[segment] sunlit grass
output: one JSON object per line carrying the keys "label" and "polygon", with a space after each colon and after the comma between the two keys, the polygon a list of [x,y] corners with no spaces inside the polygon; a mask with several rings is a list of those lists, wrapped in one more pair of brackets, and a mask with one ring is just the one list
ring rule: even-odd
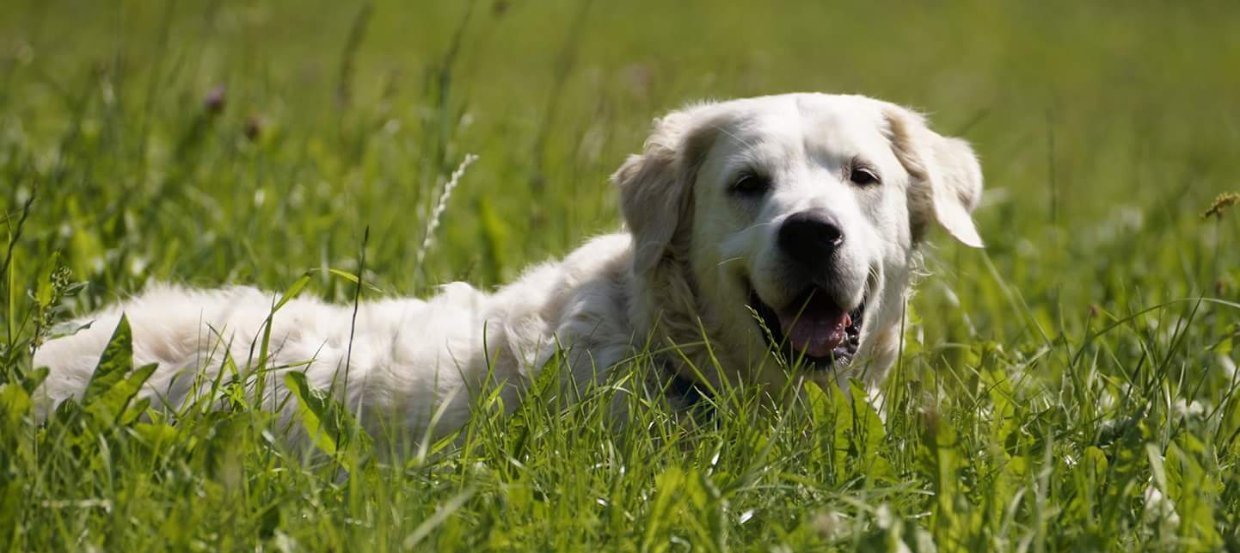
{"label": "sunlit grass", "polygon": [[[1240,548],[1240,375],[1240,214],[1226,199],[1240,189],[1240,49],[1240,13],[1228,3],[1092,5],[1064,2],[867,3],[862,5],[688,3],[349,3],[27,3],[0,10],[0,404],[0,542],[12,550],[727,550],[961,550],[1212,550]],[[168,413],[129,398],[142,368],[127,365],[120,331],[89,399],[36,425],[30,394],[42,376],[29,359],[32,345],[71,330],[61,323],[161,280],[203,286],[242,283],[339,301],[429,293],[456,278],[491,287],[620,223],[607,175],[640,145],[652,116],[691,100],[792,90],[862,92],[925,109],[938,129],[970,139],[982,157],[988,188],[977,218],[988,249],[972,252],[933,234],[924,278],[910,304],[903,355],[887,385],[883,414],[832,389],[811,393],[797,405],[773,410],[747,389],[727,390],[702,412],[678,413],[637,383],[650,360],[633,359],[634,377],[582,391],[584,401],[563,400],[554,361],[515,411],[490,393],[475,398],[477,417],[456,435],[364,437],[348,415],[297,384],[298,426],[325,429],[310,440],[288,440],[286,422],[252,404],[252,380],[220,381],[212,395]],[[629,424],[617,425],[608,415],[618,402],[628,408]],[[480,157],[449,187],[453,172],[471,153]]]}

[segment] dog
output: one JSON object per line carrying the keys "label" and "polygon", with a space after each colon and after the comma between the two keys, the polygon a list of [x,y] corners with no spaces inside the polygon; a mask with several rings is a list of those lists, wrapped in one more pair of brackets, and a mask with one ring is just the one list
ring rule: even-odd
{"label": "dog", "polygon": [[[377,414],[408,436],[455,429],[466,423],[478,392],[495,384],[506,406],[516,405],[528,385],[557,354],[567,363],[567,377],[580,386],[602,381],[645,351],[667,377],[709,390],[737,382],[776,390],[805,381],[834,386],[855,378],[876,389],[894,362],[901,338],[901,317],[920,247],[934,221],[963,245],[983,247],[971,216],[983,189],[978,160],[967,142],[934,133],[920,114],[894,104],[862,96],[804,93],[695,104],[657,119],[641,153],[630,156],[613,175],[627,231],[594,238],[564,258],[532,267],[515,282],[488,294],[463,283],[449,283],[432,299],[387,299],[346,306],[296,298],[274,309],[278,295],[243,286],[207,291],[161,285],[81,320],[90,328],[45,344],[34,353],[34,365],[50,368],[38,399],[44,416],[59,403],[82,395],[121,315],[132,323],[134,365],[159,364],[140,393],[174,407],[197,396],[227,368],[267,367],[267,392],[274,401],[288,398],[283,372],[302,371],[311,386],[329,391],[369,421]],[[264,336],[269,336],[266,358],[258,358]],[[293,401],[278,403],[291,416]]]}

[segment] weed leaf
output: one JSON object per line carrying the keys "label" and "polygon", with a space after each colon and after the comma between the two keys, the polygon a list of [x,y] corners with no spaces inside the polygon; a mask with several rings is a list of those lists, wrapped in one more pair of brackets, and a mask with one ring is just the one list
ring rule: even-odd
{"label": "weed leaf", "polygon": [[297,399],[299,419],[312,442],[327,455],[334,456],[355,440],[364,441],[365,435],[353,418],[341,404],[324,391],[311,388],[303,372],[289,372],[284,378],[287,386]]}
{"label": "weed leaf", "polygon": [[149,364],[133,370],[132,337],[130,326],[126,317],[122,316],[93,373],[82,399],[83,408],[97,424],[102,425],[131,422],[149,405],[149,401],[138,403],[132,413],[128,413],[131,402],[157,368],[157,364]]}
{"label": "weed leaf", "polygon": [[133,367],[132,344],[132,333],[127,317],[122,315],[94,371],[83,395],[82,401],[85,405],[95,398],[105,393],[119,383]]}

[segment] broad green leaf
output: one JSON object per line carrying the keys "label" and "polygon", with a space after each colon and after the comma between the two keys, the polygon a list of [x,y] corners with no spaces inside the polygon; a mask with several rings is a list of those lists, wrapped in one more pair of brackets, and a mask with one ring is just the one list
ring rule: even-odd
{"label": "broad green leaf", "polygon": [[127,316],[122,315],[89,381],[82,398],[82,404],[88,404],[96,397],[105,393],[121,381],[133,369],[133,358],[132,335]]}
{"label": "broad green leaf", "polygon": [[30,393],[17,383],[0,384],[0,416],[3,416],[3,429],[8,433],[15,433],[23,418],[29,413],[33,406]]}
{"label": "broad green leaf", "polygon": [[287,387],[297,400],[299,419],[312,442],[322,451],[333,456],[351,444],[361,445],[364,451],[369,449],[368,437],[356,423],[351,414],[346,411],[341,403],[324,391],[311,388],[303,372],[288,372],[284,378]]}
{"label": "broad green leaf", "polygon": [[831,422],[833,438],[832,444],[833,460],[837,481],[844,481],[852,475],[849,469],[849,456],[856,457],[858,453],[853,437],[855,436],[853,410],[850,404],[850,400],[837,385],[828,385],[825,391],[829,399],[829,405],[834,416]]}
{"label": "broad green leaf", "polygon": [[97,422],[124,426],[135,421],[140,414],[149,406],[149,399],[144,399],[131,406],[131,402],[138,394],[146,382],[158,367],[156,364],[148,364],[133,371],[107,390],[93,397],[91,401],[84,404],[84,409],[94,417]]}
{"label": "broad green leaf", "polygon": [[883,421],[869,400],[864,385],[856,379],[851,379],[849,383],[852,409],[853,429],[850,439],[854,444],[853,448],[858,452],[857,462],[862,472],[869,478],[894,478],[894,473],[888,460],[882,457],[881,453],[886,436],[886,432]]}
{"label": "broad green leaf", "polygon": [[21,385],[27,394],[33,394],[36,389],[45,381],[51,370],[46,367],[39,367],[27,372],[22,380]]}
{"label": "broad green leaf", "polygon": [[90,414],[97,423],[106,424],[120,424],[124,418],[130,420],[134,418],[125,416],[130,403],[156,369],[158,365],[152,364],[133,369],[132,336],[127,316],[122,316],[100,359],[83,395],[81,402],[84,411]]}

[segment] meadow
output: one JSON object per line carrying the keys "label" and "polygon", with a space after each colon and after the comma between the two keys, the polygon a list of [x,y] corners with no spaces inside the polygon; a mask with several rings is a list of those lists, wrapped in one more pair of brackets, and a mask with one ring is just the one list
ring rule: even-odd
{"label": "meadow", "polygon": [[[540,551],[1240,551],[1240,206],[1226,200],[1240,182],[1240,3],[1213,1],[710,2],[503,0],[448,2],[5,0],[0,16],[0,542],[9,551],[394,551],[517,550]],[[769,410],[742,389],[726,395],[707,419],[688,424],[657,402],[635,400],[633,423],[617,429],[606,421],[607,390],[570,405],[540,380],[529,393],[537,398],[508,416],[480,397],[480,416],[459,433],[394,457],[355,430],[335,405],[305,392],[303,420],[335,437],[290,449],[270,415],[254,407],[239,384],[220,387],[217,411],[193,404],[172,415],[131,400],[123,332],[100,366],[115,376],[82,403],[36,423],[30,398],[43,373],[31,365],[32,346],[72,329],[65,322],[159,281],[205,286],[245,284],[338,301],[429,293],[455,279],[490,288],[621,223],[609,175],[642,141],[653,117],[690,101],[790,91],[857,92],[919,108],[941,132],[969,139],[982,159],[987,188],[976,218],[987,248],[970,251],[933,232],[917,294],[909,302],[903,354],[887,385],[886,417],[832,389],[813,392],[795,408]],[[478,156],[446,196],[447,179],[469,155]]]}

